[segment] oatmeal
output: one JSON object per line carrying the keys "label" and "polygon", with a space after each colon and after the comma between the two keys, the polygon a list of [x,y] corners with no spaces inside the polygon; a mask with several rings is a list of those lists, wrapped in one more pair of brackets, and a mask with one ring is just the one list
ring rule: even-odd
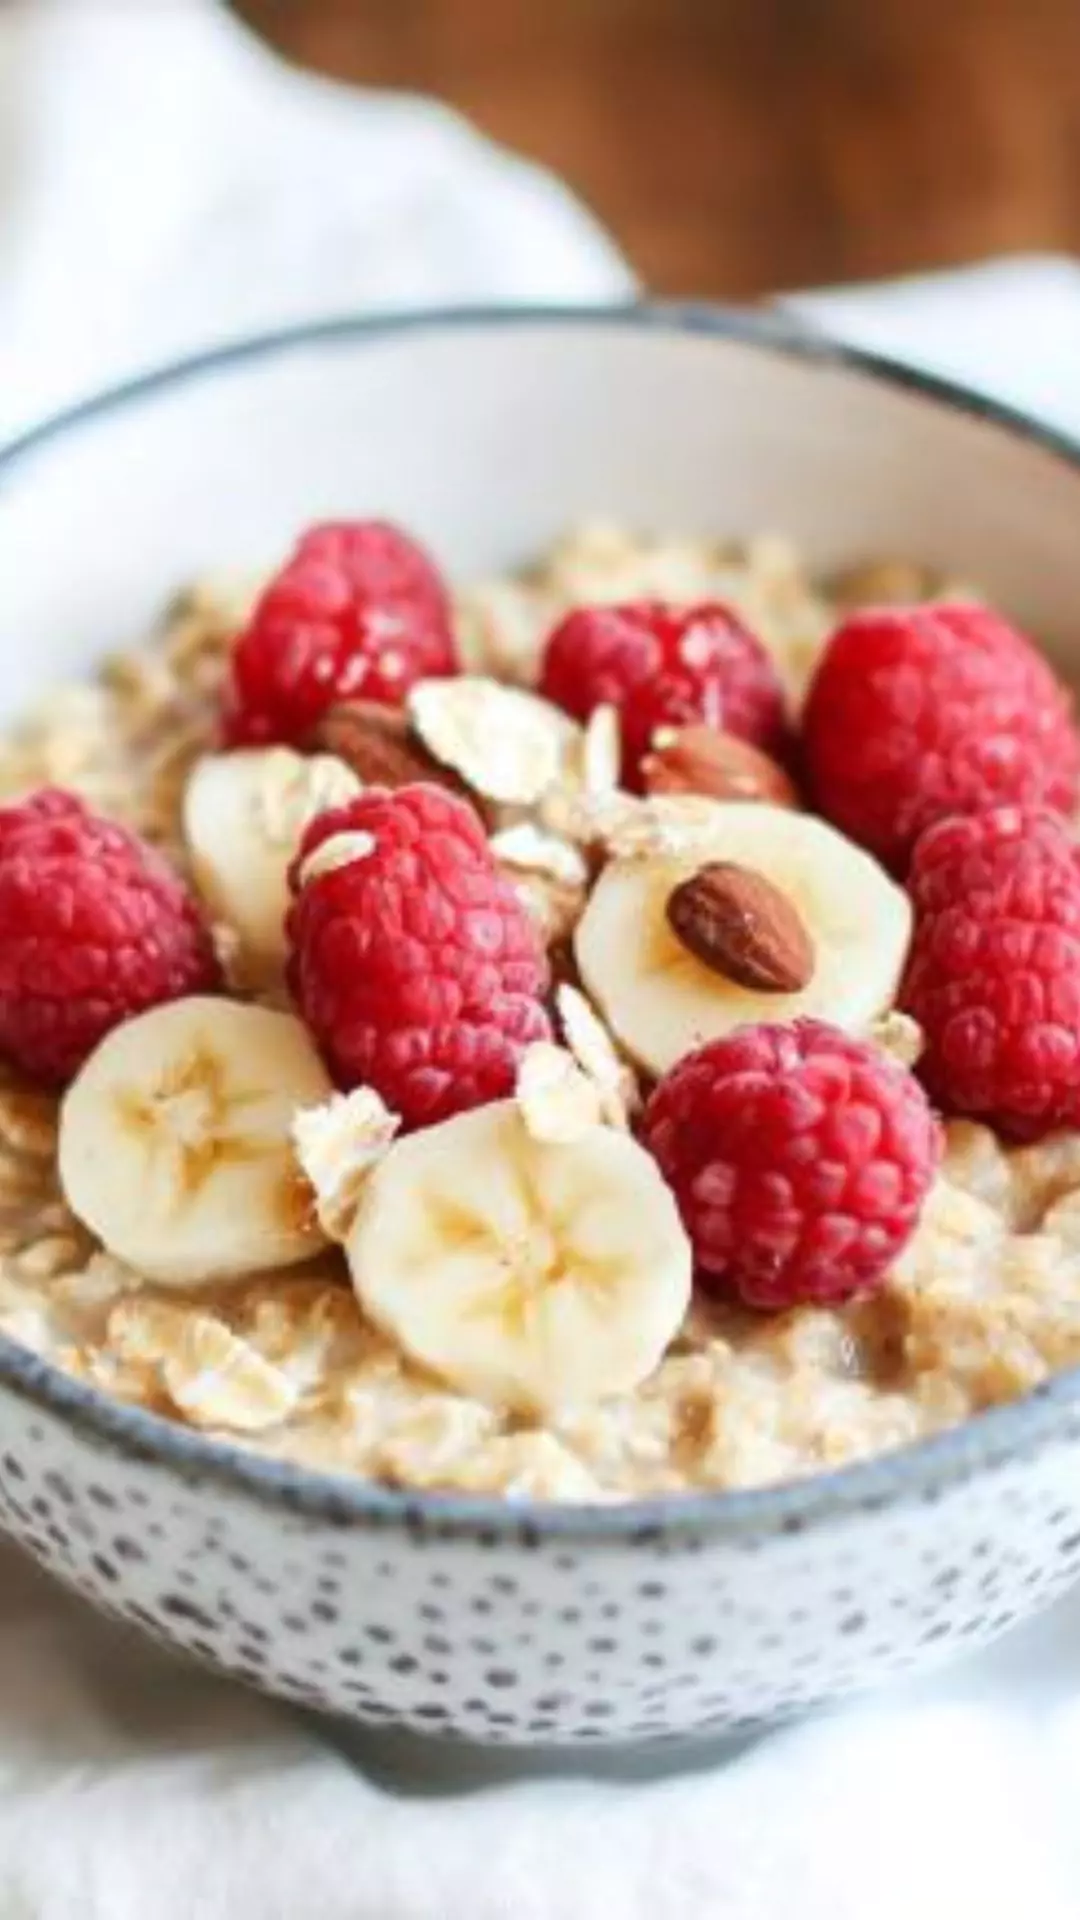
{"label": "oatmeal", "polygon": [[[722,601],[753,629],[796,707],[825,640],[846,607],[965,591],[899,562],[814,581],[785,542],[642,541],[600,524],[568,538],[530,572],[463,591],[454,615],[466,676],[420,678],[395,733],[360,711],[231,759],[217,748],[228,653],[255,591],[207,584],[178,600],[152,642],[107,662],[96,683],[57,692],[0,751],[0,800],[59,785],[157,847],[198,894],[237,1014],[284,1025],[220,1034],[212,1126],[205,1087],[170,1079],[167,1100],[188,1144],[147,1177],[145,1235],[136,1178],[123,1232],[96,1166],[62,1177],[58,1094],[9,1066],[0,1083],[0,1330],[102,1392],[263,1454],[406,1486],[584,1501],[763,1484],[845,1464],[955,1424],[1080,1361],[1080,1128],[1050,1124],[1031,1145],[1008,1146],[978,1117],[949,1120],[938,1170],[889,1161],[889,1205],[899,1247],[884,1276],[844,1297],[781,1297],[690,1281],[691,1253],[657,1133],[654,1089],[700,1044],[804,1015],[858,1032],[867,1103],[892,1101],[924,1044],[917,1022],[895,1006],[911,933],[908,899],[883,866],[797,802],[776,739],[691,738],[653,728],[650,767],[627,769],[619,712],[602,700],[585,720],[537,694],[539,652],[553,623],[575,606]],[[477,799],[495,870],[543,939],[555,982],[543,1015],[502,1003],[536,994],[514,926],[498,992],[503,1027],[484,1043],[517,1048],[517,1078],[456,1118],[416,1079],[384,1101],[340,1035],[353,984],[311,972],[338,904],[377,849],[367,828],[328,828],[299,862],[291,990],[316,1044],[301,1029],[283,982],[286,857],[326,808],[344,807],[397,763]],[[478,1284],[480,1221],[507,1212],[499,1168],[515,1160],[514,1206],[541,1209],[544,1258],[503,1297],[498,1262]],[[183,1165],[188,1181],[221,1181],[165,1240],[152,1234],[156,1187]],[[552,1270],[580,1286],[545,1323],[546,1360],[521,1335]],[[769,887],[698,882],[721,861],[783,888],[785,911],[769,920]],[[452,1191],[426,1188],[440,1127],[455,1127]],[[133,1020],[91,1056],[122,1074]],[[732,959],[732,925],[748,903],[766,916]],[[201,979],[170,1010],[179,1027],[206,1001]],[[911,1175],[907,1213],[893,1190]],[[420,1214],[437,1251],[419,1248]],[[920,912],[936,911],[929,877]]]}

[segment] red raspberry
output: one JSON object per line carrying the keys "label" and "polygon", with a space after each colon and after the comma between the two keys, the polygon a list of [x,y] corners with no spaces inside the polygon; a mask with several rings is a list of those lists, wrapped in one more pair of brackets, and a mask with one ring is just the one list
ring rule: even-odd
{"label": "red raspberry", "polygon": [[789,1024],[747,1027],[680,1060],[655,1088],[643,1116],[642,1137],[675,1192],[704,1283],[733,1290],[749,1305],[769,1309],[843,1301],[881,1280],[914,1229],[941,1153],[940,1129],[916,1080],[881,1051],[809,1018]]}
{"label": "red raspberry", "polygon": [[317,525],[304,535],[287,564],[267,587],[234,647],[226,699],[225,734],[229,745],[289,742],[300,744],[324,711],[338,699],[365,699],[397,707],[415,680],[452,674],[459,669],[446,588],[426,554],[402,532],[380,521]]}
{"label": "red raspberry", "polygon": [[805,763],[817,805],[843,831],[900,871],[919,832],[941,816],[1007,803],[1071,810],[1077,801],[1080,745],[1071,720],[1071,700],[1046,662],[1020,633],[993,612],[975,605],[941,603],[908,608],[871,609],[855,613],[835,632],[816,669],[803,715]]}
{"label": "red raspberry", "polygon": [[554,628],[545,645],[539,692],[576,718],[584,721],[600,704],[613,704],[620,710],[624,784],[640,792],[642,758],[650,751],[657,728],[701,722],[725,730],[770,752],[782,747],[784,735],[783,699],[777,673],[765,648],[728,608],[713,602],[677,610],[656,601],[582,608],[572,611]]}
{"label": "red raspberry", "polygon": [[25,1072],[48,1085],[70,1080],[106,1033],[135,1014],[184,995],[212,991],[219,985],[219,969],[196,905],[177,876],[157,852],[122,826],[95,815],[75,795],[45,788],[19,804],[0,808],[0,1052]]}
{"label": "red raspberry", "polygon": [[[418,784],[397,789],[370,788],[346,806],[320,815],[308,828],[290,875],[295,898],[287,923],[291,949],[289,980],[294,997],[338,1082],[345,1088],[368,1083],[414,1128],[511,1093],[524,1046],[551,1033],[541,1001],[548,973],[542,947],[528,914],[492,859],[482,826],[469,805],[438,787]],[[375,843],[369,854],[304,881],[304,864],[320,844],[342,833],[368,833]]]}
{"label": "red raspberry", "polygon": [[1063,823],[1055,815],[1004,807],[979,815],[952,817],[929,828],[916,845],[908,881],[916,912],[916,928],[900,1002],[923,1028],[927,1045],[918,1070],[932,1097],[947,1110],[978,1117],[1010,1137],[1032,1139],[1058,1124],[1080,1125],[1080,869],[1075,848]]}

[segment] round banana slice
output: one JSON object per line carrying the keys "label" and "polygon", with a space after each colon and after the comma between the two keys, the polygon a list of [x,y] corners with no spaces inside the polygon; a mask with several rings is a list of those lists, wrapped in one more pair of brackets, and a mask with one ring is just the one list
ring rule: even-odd
{"label": "round banana slice", "polygon": [[148,1278],[166,1286],[190,1287],[301,1262],[326,1243],[315,1219],[311,1193],[294,1156],[289,1132],[297,1109],[324,1102],[333,1089],[304,1027],[293,1016],[211,997],[193,997],[156,1008],[112,1031],[87,1061],[61,1104],[58,1153],[60,1184],[72,1210],[112,1253]]}
{"label": "round banana slice", "polygon": [[361,790],[361,782],[351,768],[332,755],[302,756],[286,746],[209,755],[196,764],[186,786],[183,804],[183,831],[197,887],[213,913],[238,934],[243,958],[256,981],[271,978],[279,971],[285,955],[284,921],[289,903],[287,872],[305,827],[320,812],[348,801]]}
{"label": "round banana slice", "polygon": [[395,1142],[369,1177],[345,1250],[361,1305],[410,1356],[464,1391],[493,1404],[534,1412],[553,1410],[630,1389],[652,1372],[679,1327],[691,1296],[691,1252],[674,1200],[651,1158],[632,1138],[596,1124],[565,1145],[539,1141],[529,1135],[516,1102],[504,1101],[469,1112]]}
{"label": "round banana slice", "polygon": [[[623,1046],[645,1069],[659,1076],[694,1048],[747,1024],[812,1016],[859,1034],[894,1003],[910,939],[911,909],[906,895],[871,857],[819,818],[764,804],[716,804],[714,820],[697,825],[682,851],[612,861],[602,872],[575,933],[575,952],[583,981]],[[710,862],[730,862],[765,878],[794,908],[809,938],[814,964],[809,983],[794,992],[751,990],[691,953],[670,927],[666,909],[673,889]]]}

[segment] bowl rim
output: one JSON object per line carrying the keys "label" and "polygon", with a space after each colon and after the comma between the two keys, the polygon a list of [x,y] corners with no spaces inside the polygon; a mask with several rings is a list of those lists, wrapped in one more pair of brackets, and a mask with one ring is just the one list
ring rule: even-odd
{"label": "bowl rim", "polygon": [[[1064,1370],[1017,1400],[977,1413],[953,1428],[854,1463],[776,1484],[735,1490],[672,1492],[638,1498],[583,1502],[391,1488],[353,1474],[316,1469],[246,1451],[242,1445],[213,1439],[86,1385],[0,1332],[0,1388],[59,1417],[89,1441],[194,1482],[205,1480],[272,1509],[339,1526],[396,1525],[417,1533],[465,1534],[535,1544],[542,1538],[594,1539],[612,1544],[686,1534],[736,1538],[798,1532],[837,1516],[941,1496],[946,1487],[1063,1437],[1080,1411],[1080,1366]],[[592,306],[460,306],[402,313],[342,314],[234,339],[166,363],[69,405],[0,445],[0,494],[27,458],[58,441],[195,380],[299,350],[477,329],[560,328],[635,329],[737,342],[770,356],[841,371],[921,397],[1035,445],[1059,459],[1080,480],[1080,440],[957,382],[841,342],[780,310],[749,311],[701,302],[646,301]]]}

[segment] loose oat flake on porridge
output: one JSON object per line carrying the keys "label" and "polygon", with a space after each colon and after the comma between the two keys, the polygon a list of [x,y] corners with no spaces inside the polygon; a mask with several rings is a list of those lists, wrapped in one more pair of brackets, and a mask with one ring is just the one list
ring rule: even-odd
{"label": "loose oat flake on porridge", "polygon": [[[94,683],[58,689],[0,748],[0,1328],[97,1390],[249,1449],[398,1485],[574,1501],[758,1484],[837,1466],[952,1425],[1080,1361],[1080,878],[1071,838],[1080,756],[1067,698],[1029,641],[962,590],[903,560],[863,562],[823,581],[786,541],[645,537],[600,521],[569,535],[525,571],[451,593],[417,543],[382,523],[313,528],[260,592],[208,584],[176,599],[156,636],[108,661]],[[333,575],[341,613],[320,627],[305,615]],[[735,873],[716,923],[709,873]],[[806,937],[798,969],[782,965],[794,924]]]}

